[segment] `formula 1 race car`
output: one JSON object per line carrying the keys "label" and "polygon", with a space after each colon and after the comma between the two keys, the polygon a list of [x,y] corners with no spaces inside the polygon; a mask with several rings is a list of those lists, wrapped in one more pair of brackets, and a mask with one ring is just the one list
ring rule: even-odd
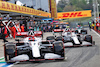
{"label": "formula 1 race car", "polygon": [[68,32],[62,33],[63,38],[64,42],[64,46],[67,47],[81,46],[91,46],[95,44],[95,42],[93,40],[91,35],[82,35],[78,34],[80,35],[76,34],[75,33],[75,32],[70,31]]}
{"label": "formula 1 race car", "polygon": [[35,61],[50,60],[64,60],[65,56],[63,43],[62,41],[56,41],[52,43],[54,44],[50,44],[49,41],[42,41],[41,38],[33,37],[27,37],[22,40],[24,41],[19,41],[21,40],[17,39],[18,42],[17,43],[9,42],[5,43],[4,46],[4,56],[5,54],[4,58],[5,56],[5,61],[8,63],[15,62],[20,61],[18,62],[22,61],[20,62],[25,61]]}
{"label": "formula 1 race car", "polygon": [[79,27],[76,27],[75,33],[78,34],[87,34],[87,30],[86,30],[81,26],[77,26]]}

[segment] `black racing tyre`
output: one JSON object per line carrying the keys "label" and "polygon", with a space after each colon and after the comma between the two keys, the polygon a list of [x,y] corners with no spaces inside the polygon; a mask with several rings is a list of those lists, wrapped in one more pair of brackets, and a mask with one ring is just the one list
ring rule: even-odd
{"label": "black racing tyre", "polygon": [[8,43],[4,45],[4,53],[5,57],[4,55],[5,59],[6,63],[8,61],[12,58],[15,57],[15,53],[16,49],[15,45],[13,43],[9,43],[8,41]]}
{"label": "black racing tyre", "polygon": [[84,40],[88,42],[92,43],[92,36],[90,35],[86,35]]}
{"label": "black racing tyre", "polygon": [[61,55],[61,57],[65,57],[64,48],[64,46],[62,41],[57,41],[53,43],[53,47],[55,47],[53,49],[55,54]]}
{"label": "black racing tyre", "polygon": [[53,36],[49,36],[45,39],[48,40],[55,40],[55,37]]}
{"label": "black racing tyre", "polygon": [[6,53],[5,58],[6,63],[15,63],[13,62],[7,62],[13,57],[15,56],[13,55],[7,55]]}
{"label": "black racing tyre", "polygon": [[81,34],[87,34],[87,30],[81,30]]}
{"label": "black racing tyre", "polygon": [[63,37],[62,36],[58,36],[58,38],[57,36],[55,40],[58,41],[62,41],[63,39]]}

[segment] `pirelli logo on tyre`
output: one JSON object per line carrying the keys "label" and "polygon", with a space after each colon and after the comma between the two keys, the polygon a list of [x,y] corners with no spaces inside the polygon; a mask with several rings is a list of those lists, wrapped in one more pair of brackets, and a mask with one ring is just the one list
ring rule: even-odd
{"label": "pirelli logo on tyre", "polygon": [[67,12],[63,12],[56,14],[59,16],[55,19],[59,19],[72,18],[76,18],[87,17],[91,17],[91,10],[86,10],[84,11],[79,11]]}

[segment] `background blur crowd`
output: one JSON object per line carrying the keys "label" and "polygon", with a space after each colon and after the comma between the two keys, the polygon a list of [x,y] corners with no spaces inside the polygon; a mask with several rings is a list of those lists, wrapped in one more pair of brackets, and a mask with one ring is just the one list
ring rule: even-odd
{"label": "background blur crowd", "polygon": [[97,20],[96,23],[93,21],[92,22],[88,22],[90,30],[93,29],[97,31],[99,31],[100,29],[100,24]]}

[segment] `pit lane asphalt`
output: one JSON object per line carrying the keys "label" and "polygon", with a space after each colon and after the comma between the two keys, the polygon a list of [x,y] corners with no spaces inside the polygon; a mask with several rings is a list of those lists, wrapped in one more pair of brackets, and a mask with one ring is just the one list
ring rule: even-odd
{"label": "pit lane asphalt", "polygon": [[[87,32],[93,36],[93,40],[94,40],[96,45],[88,47],[81,47],[69,48],[65,48],[65,55],[67,58],[67,60],[61,61],[48,61],[36,62],[38,63],[34,62],[22,62],[18,64],[16,64],[12,67],[100,67],[100,37],[92,31],[87,30],[89,31]],[[52,33],[44,33],[44,38],[45,40],[46,36],[52,35]]]}

